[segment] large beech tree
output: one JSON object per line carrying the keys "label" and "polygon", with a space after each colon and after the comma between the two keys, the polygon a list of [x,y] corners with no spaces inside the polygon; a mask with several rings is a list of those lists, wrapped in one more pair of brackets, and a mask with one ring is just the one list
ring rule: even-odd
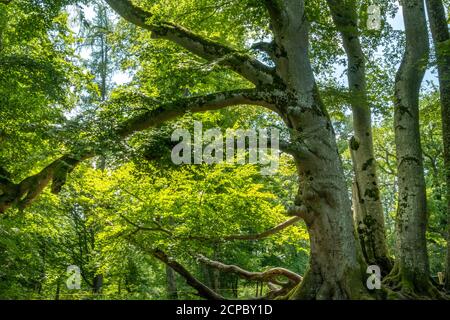
{"label": "large beech tree", "polygon": [[[355,0],[327,0],[335,26],[341,35],[348,60],[348,83],[353,114],[354,136],[351,145],[359,197],[357,223],[365,225],[362,244],[355,229],[350,196],[332,122],[318,86],[311,59],[309,2],[302,0],[265,0],[252,4],[263,8],[270,22],[271,42],[257,46],[265,49],[271,61],[267,65],[243,48],[237,48],[192,31],[172,21],[161,19],[130,0],[106,0],[109,6],[121,17],[135,26],[151,33],[152,41],[169,41],[199,58],[217,66],[230,70],[247,83],[242,88],[202,95],[197,95],[161,102],[143,94],[126,94],[112,98],[111,103],[140,105],[145,111],[118,124],[113,133],[115,139],[127,139],[136,132],[154,128],[188,113],[204,112],[240,105],[257,105],[277,113],[290,133],[288,140],[280,142],[281,150],[293,156],[299,180],[299,186],[294,206],[287,212],[304,220],[310,236],[310,262],[308,270],[301,280],[298,276],[294,287],[283,297],[291,299],[364,299],[373,297],[366,288],[366,264],[378,263],[386,270],[391,268],[385,238],[383,213],[380,200],[372,138],[371,119],[367,91],[364,56],[359,35]],[[400,297],[408,297],[416,294],[440,296],[431,284],[425,238],[426,218],[426,201],[418,118],[419,92],[426,65],[428,52],[428,41],[423,0],[408,0],[403,3],[406,39],[405,55],[395,82],[395,127],[398,163],[399,190],[398,228],[399,248],[396,265],[387,284],[395,291],[400,288]],[[53,162],[39,172],[17,183],[7,177],[1,178],[0,213],[14,205],[24,209],[51,183],[53,192],[58,193],[65,182],[68,174],[81,162],[100,153],[95,146],[81,145]],[[172,261],[169,266],[186,277],[193,286],[210,298],[219,299],[223,298],[191,277],[183,267]],[[171,260],[162,251],[152,251],[153,255],[166,263]],[[227,266],[202,259],[210,264],[223,269]]]}

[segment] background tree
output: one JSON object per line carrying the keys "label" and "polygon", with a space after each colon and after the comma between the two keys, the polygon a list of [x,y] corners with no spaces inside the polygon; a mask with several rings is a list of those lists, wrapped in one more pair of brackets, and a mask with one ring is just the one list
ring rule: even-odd
{"label": "background tree", "polygon": [[[440,93],[442,122],[442,131],[444,150],[444,160],[446,177],[447,193],[447,213],[450,218],[450,59],[448,53],[450,36],[448,29],[448,19],[446,15],[443,2],[438,0],[427,0],[426,3],[433,40],[437,62]],[[447,252],[447,263],[445,281],[446,288],[450,290],[450,243]],[[450,221],[449,226],[450,229]]]}

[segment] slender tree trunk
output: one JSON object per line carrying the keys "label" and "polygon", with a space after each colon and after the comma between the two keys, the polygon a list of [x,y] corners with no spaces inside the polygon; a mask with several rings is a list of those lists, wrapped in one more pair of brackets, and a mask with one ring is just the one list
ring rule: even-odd
{"label": "slender tree trunk", "polygon": [[[109,18],[107,14],[106,7],[101,7],[98,16],[102,28],[104,28],[100,36],[101,65],[100,68],[100,88],[101,102],[105,102],[107,97],[108,92],[107,85],[109,68],[108,67],[110,62],[108,55],[108,48],[107,33],[110,29],[109,23]],[[103,274],[97,274],[94,279],[94,293],[98,294],[102,292],[103,280]],[[99,161],[99,170],[104,171],[106,167],[106,159],[104,155],[101,155]]]}
{"label": "slender tree trunk", "polygon": [[60,294],[61,280],[59,277],[56,284],[56,287],[55,300],[60,300]]}
{"label": "slender tree trunk", "polygon": [[170,266],[166,265],[166,280],[167,296],[169,300],[177,300],[178,298],[177,286],[176,281],[176,276],[175,272]]}
{"label": "slender tree trunk", "polygon": [[386,283],[399,291],[402,296],[411,297],[430,294],[431,287],[428,256],[426,243],[427,209],[426,189],[424,176],[423,157],[420,137],[419,116],[419,95],[428,60],[429,47],[424,5],[423,0],[402,1],[406,36],[406,50],[396,77],[395,92],[395,114],[394,118],[396,151],[397,157],[399,198],[398,203],[396,223],[398,248],[396,265],[389,277],[386,279]]}
{"label": "slender tree trunk", "polygon": [[176,272],[183,277],[186,281],[186,283],[197,290],[198,295],[204,298],[212,300],[224,300],[224,297],[217,293],[194,277],[193,275],[180,264],[176,261],[172,259],[164,252],[160,250],[156,249],[157,250],[146,251],[151,253],[154,257],[168,265]]}
{"label": "slender tree trunk", "polygon": [[102,292],[103,280],[103,275],[101,274],[99,274],[95,276],[93,282],[93,293],[96,294],[100,294]]}
{"label": "slender tree trunk", "polygon": [[449,48],[449,42],[450,38],[446,14],[442,0],[426,0],[428,15],[433,38],[434,45],[438,66],[438,73],[440,89],[440,94],[442,121],[442,130],[444,150],[444,164],[446,183],[448,227],[447,244],[447,253],[445,279],[445,288],[450,291],[450,55],[444,50]]}
{"label": "slender tree trunk", "polygon": [[392,267],[388,254],[386,239],[383,209],[379,190],[376,164],[373,145],[371,113],[367,92],[365,58],[361,47],[355,1],[345,2],[341,0],[328,0],[333,19],[341,35],[348,60],[348,67],[347,74],[350,92],[350,103],[352,108],[354,136],[350,142],[355,178],[357,197],[358,201],[353,203],[355,220],[365,259],[368,264],[377,264],[386,275]]}

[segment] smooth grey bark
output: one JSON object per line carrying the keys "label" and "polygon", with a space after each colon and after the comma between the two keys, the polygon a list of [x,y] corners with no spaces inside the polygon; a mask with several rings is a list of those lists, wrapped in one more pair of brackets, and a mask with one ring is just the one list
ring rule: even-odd
{"label": "smooth grey bark", "polygon": [[389,273],[392,267],[388,254],[385,229],[384,216],[379,187],[376,162],[374,152],[371,113],[367,91],[365,57],[361,45],[355,1],[327,0],[334,22],[342,38],[348,62],[347,76],[350,93],[350,104],[352,108],[354,135],[350,142],[350,146],[355,176],[354,192],[358,193],[356,197],[357,201],[353,203],[354,216],[364,256],[367,263],[371,265],[378,265],[385,274]]}
{"label": "smooth grey bark", "polygon": [[446,14],[442,0],[426,0],[427,9],[437,62],[438,74],[440,90],[440,97],[442,121],[442,129],[444,152],[444,166],[446,182],[447,206],[448,227],[447,236],[447,252],[445,278],[445,288],[450,291],[450,55],[443,50],[449,47],[449,42],[450,38]]}
{"label": "smooth grey bark", "polygon": [[430,286],[429,263],[426,242],[427,212],[427,202],[419,122],[419,95],[428,60],[429,50],[429,41],[423,0],[402,0],[406,39],[406,48],[401,65],[396,76],[395,91],[395,114],[394,119],[399,195],[396,222],[398,248],[396,260],[396,265],[387,281],[388,285],[399,288],[402,295],[413,296],[417,294],[429,294]]}

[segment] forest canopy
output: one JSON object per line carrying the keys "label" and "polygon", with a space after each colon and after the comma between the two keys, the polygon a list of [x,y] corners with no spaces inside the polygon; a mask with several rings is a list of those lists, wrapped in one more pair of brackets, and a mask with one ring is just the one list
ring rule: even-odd
{"label": "forest canopy", "polygon": [[239,299],[449,299],[450,282],[450,40],[448,0],[96,0],[0,0],[0,299],[110,299],[114,300]]}

